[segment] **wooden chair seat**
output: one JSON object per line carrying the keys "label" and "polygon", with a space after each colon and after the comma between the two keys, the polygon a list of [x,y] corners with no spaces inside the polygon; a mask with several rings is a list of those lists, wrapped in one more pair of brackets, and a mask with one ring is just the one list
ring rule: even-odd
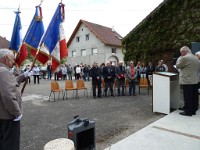
{"label": "wooden chair seat", "polygon": [[49,102],[50,100],[52,92],[54,95],[54,102],[55,100],[55,93],[58,92],[58,100],[61,92],[62,93],[63,99],[64,101],[64,94],[63,89],[60,88],[58,82],[56,81],[51,81],[51,89],[49,97]]}
{"label": "wooden chair seat", "polygon": [[139,95],[140,93],[140,88],[147,88],[148,90],[148,95],[149,93],[150,86],[147,79],[148,78],[140,78],[139,87]]}
{"label": "wooden chair seat", "polygon": [[77,88],[76,92],[77,90],[76,96],[79,97],[78,94],[79,89],[80,90],[84,90],[84,97],[85,95],[85,91],[87,95],[88,98],[88,94],[87,87],[86,88],[85,84],[84,80],[80,79],[82,80],[76,80],[76,90]]}
{"label": "wooden chair seat", "polygon": [[77,88],[75,88],[72,80],[66,80],[65,83],[65,87],[66,99],[67,97],[67,91],[73,91],[73,95],[74,95],[74,91],[77,91]]}

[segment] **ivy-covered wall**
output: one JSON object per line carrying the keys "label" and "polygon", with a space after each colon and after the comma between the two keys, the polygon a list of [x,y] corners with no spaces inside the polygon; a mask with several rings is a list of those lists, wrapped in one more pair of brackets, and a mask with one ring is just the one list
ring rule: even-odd
{"label": "ivy-covered wall", "polygon": [[[137,26],[125,37],[123,38],[122,43],[124,55],[124,61],[132,60],[136,61],[141,60],[146,62],[150,61],[154,61],[154,62],[158,60],[163,59],[168,63],[172,62],[173,57],[178,57],[180,48],[185,45],[191,47],[191,42],[200,42],[200,0],[166,0],[159,6]],[[167,53],[167,51],[170,56],[163,58],[165,53]]]}

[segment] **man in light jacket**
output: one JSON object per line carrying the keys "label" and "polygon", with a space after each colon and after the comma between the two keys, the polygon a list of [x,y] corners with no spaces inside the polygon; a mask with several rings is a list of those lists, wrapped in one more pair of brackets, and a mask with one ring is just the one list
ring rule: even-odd
{"label": "man in light jacket", "polygon": [[23,82],[29,74],[29,71],[24,73],[17,76],[13,75],[12,71],[11,73],[11,68],[13,67],[15,60],[13,53],[13,52],[7,49],[0,49],[0,101],[0,150],[20,150],[20,119],[22,118],[21,101],[22,101],[21,97],[20,82]]}
{"label": "man in light jacket", "polygon": [[176,63],[176,68],[180,70],[179,79],[179,83],[184,86],[183,87],[184,106],[184,112],[180,112],[180,115],[189,116],[196,115],[196,111],[198,110],[198,91],[199,73],[200,65],[198,59],[192,54],[190,49],[186,46],[183,46],[180,50],[181,55],[178,59]]}

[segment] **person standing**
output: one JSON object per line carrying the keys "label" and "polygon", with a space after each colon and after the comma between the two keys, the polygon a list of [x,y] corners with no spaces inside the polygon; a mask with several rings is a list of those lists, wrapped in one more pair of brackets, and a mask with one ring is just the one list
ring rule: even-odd
{"label": "person standing", "polygon": [[111,64],[109,60],[106,64],[106,67],[103,68],[103,73],[105,85],[105,91],[104,89],[105,95],[106,98],[107,96],[107,91],[109,87],[111,92],[111,96],[115,97],[114,96],[113,85],[114,84],[115,76],[115,69],[112,65],[111,67]]}
{"label": "person standing", "polygon": [[34,83],[35,85],[36,83],[36,78],[37,80],[38,85],[39,83],[39,74],[40,70],[38,66],[34,66],[32,70],[33,71]]}
{"label": "person standing", "polygon": [[121,92],[122,96],[125,96],[125,91],[124,93],[125,87],[125,67],[123,66],[123,62],[121,61],[119,61],[119,63],[117,67],[116,68],[116,76],[117,82],[118,96],[120,96],[120,87],[122,87],[122,94]]}
{"label": "person standing", "polygon": [[73,71],[71,64],[69,64],[68,66],[67,64],[67,69],[68,79],[71,80],[72,80],[72,69]]}
{"label": "person standing", "polygon": [[159,61],[158,64],[158,66],[156,66],[155,71],[160,72],[165,72],[166,71],[164,65],[163,67],[162,61]]}
{"label": "person standing", "polygon": [[136,91],[135,93],[137,78],[137,70],[134,65],[134,62],[132,61],[130,61],[130,65],[126,70],[126,78],[128,79],[129,83],[129,96],[131,96],[133,92],[133,97],[134,96],[136,96]]}
{"label": "person standing", "polygon": [[184,106],[183,108],[184,111],[179,113],[180,115],[189,116],[195,115],[197,110],[198,110],[198,91],[199,73],[200,65],[198,59],[192,54],[190,49],[186,46],[183,46],[180,50],[181,55],[178,59],[176,63],[176,68],[180,70],[179,77],[180,77],[179,82],[183,87]]}
{"label": "person standing", "polygon": [[152,77],[153,73],[155,70],[155,68],[152,64],[152,62],[149,62],[146,70],[146,75],[148,82],[149,85],[152,86]]}
{"label": "person standing", "polygon": [[96,86],[98,89],[98,97],[101,98],[102,98],[101,93],[101,70],[98,66],[98,63],[96,62],[94,62],[94,64],[92,68],[91,69],[92,84],[93,93],[93,97],[95,100],[96,96]]}
{"label": "person standing", "polygon": [[67,68],[64,64],[61,66],[62,76],[62,80],[66,80],[67,78]]}
{"label": "person standing", "polygon": [[51,72],[51,65],[50,62],[47,66],[47,68],[48,80],[51,80],[51,75],[52,77]]}
{"label": "person standing", "polygon": [[28,71],[18,75],[18,76],[13,75],[13,73],[9,70],[13,67],[14,63],[14,56],[13,52],[7,49],[0,49],[0,85],[1,83],[0,90],[0,150],[20,150],[20,121],[22,117],[22,113],[21,106],[22,100],[21,96],[20,83],[25,81],[26,77],[30,76],[31,72]]}

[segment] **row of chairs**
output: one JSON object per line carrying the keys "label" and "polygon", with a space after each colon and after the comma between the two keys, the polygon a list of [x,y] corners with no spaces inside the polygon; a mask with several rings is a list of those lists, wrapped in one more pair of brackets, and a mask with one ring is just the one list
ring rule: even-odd
{"label": "row of chairs", "polygon": [[[73,93],[74,97],[79,98],[78,91],[80,90],[84,90],[84,97],[86,93],[88,98],[88,94],[87,87],[86,88],[85,84],[84,80],[76,80],[76,87],[74,87],[74,84],[72,80],[65,80],[65,89],[61,89],[59,86],[58,82],[56,81],[51,81],[51,90],[49,98],[50,101],[51,95],[53,92],[54,96],[54,102],[55,100],[55,93],[59,92],[58,93],[58,100],[60,96],[60,93],[62,93],[63,100],[64,100],[66,96],[66,100],[67,98],[67,96],[69,91],[73,91]],[[139,90],[139,95],[140,93],[140,88],[147,88],[148,90],[148,95],[149,93],[150,87],[147,79],[145,78],[140,78],[139,85],[138,84]],[[129,83],[127,78],[125,81],[125,90],[126,90],[125,92],[127,93],[127,88],[129,87]],[[115,79],[114,86],[114,91],[116,95],[117,84],[117,81]],[[102,89],[104,89],[105,85],[103,78],[102,81]]]}
{"label": "row of chairs", "polygon": [[58,100],[60,96],[60,93],[62,93],[62,97],[64,101],[65,97],[67,100],[67,96],[69,91],[73,91],[73,95],[77,98],[79,98],[78,93],[79,90],[84,90],[84,97],[86,92],[88,98],[88,94],[87,87],[86,88],[85,84],[83,80],[76,80],[76,87],[74,87],[74,84],[72,80],[65,80],[65,87],[64,89],[60,88],[60,87],[57,81],[51,81],[51,89],[49,97],[49,101],[51,99],[51,95],[53,92],[54,96],[54,102],[55,100],[55,93],[58,93]]}

